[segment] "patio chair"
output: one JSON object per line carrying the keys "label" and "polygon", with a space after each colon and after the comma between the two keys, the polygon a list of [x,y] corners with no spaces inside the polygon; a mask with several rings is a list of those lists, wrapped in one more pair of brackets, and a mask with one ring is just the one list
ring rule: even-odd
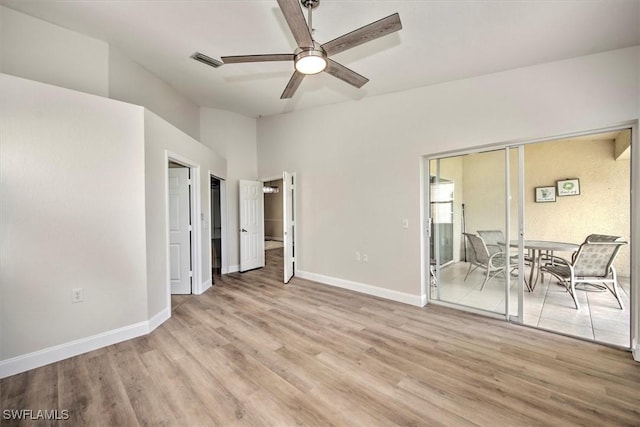
{"label": "patio chair", "polygon": [[[505,242],[505,238],[503,232],[500,230],[478,230],[477,233],[484,241],[491,255],[504,250]],[[502,244],[500,246],[499,242]]]}
{"label": "patio chair", "polygon": [[[480,237],[484,240],[490,254],[492,255],[496,253],[505,251],[505,242],[506,242],[504,234],[501,230],[478,230],[477,232]],[[532,257],[530,253],[526,253],[524,257],[525,265],[531,265]],[[512,252],[512,256],[517,254]]]}
{"label": "patio chair", "polygon": [[429,268],[430,274],[430,283],[433,288],[437,287],[436,260],[434,259],[430,259],[430,264]]}
{"label": "patio chair", "polygon": [[511,257],[509,257],[507,253],[502,251],[491,254],[484,240],[479,236],[469,233],[463,233],[469,244],[468,259],[470,266],[464,280],[466,280],[472,270],[479,267],[485,270],[485,278],[480,290],[483,290],[487,282],[500,273],[504,274],[506,279],[507,270],[517,268],[517,262],[513,262]]}
{"label": "patio chair", "polygon": [[620,309],[624,309],[620,296],[620,290],[618,284],[616,272],[613,263],[621,247],[628,242],[620,240],[619,236],[592,234],[587,237],[570,261],[561,257],[551,256],[547,259],[547,263],[541,266],[541,271],[547,272],[554,276],[564,285],[574,302],[575,308],[579,310],[579,304],[575,295],[576,285],[586,285],[595,287],[601,290],[609,290],[617,300]]}

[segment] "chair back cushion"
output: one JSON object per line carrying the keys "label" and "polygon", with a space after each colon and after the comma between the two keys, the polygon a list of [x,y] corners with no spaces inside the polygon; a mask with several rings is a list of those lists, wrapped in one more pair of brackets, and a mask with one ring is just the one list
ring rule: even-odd
{"label": "chair back cushion", "polygon": [[483,239],[486,245],[490,255],[503,251],[503,248],[499,243],[505,244],[505,240],[503,232],[500,230],[478,230],[477,232],[479,236]]}
{"label": "chair back cushion", "polygon": [[586,238],[584,243],[580,247],[574,258],[574,274],[579,277],[599,277],[606,278],[609,274],[610,268],[621,246],[627,243],[619,240],[619,236],[612,236],[592,234]]}
{"label": "chair back cushion", "polygon": [[505,243],[504,233],[500,230],[478,230],[477,233],[484,241],[488,245],[498,245],[498,241],[499,242]]}
{"label": "chair back cushion", "polygon": [[488,264],[489,256],[489,252],[482,238],[473,234],[469,233],[463,233],[467,239],[468,242],[474,253],[477,263],[485,266]]}

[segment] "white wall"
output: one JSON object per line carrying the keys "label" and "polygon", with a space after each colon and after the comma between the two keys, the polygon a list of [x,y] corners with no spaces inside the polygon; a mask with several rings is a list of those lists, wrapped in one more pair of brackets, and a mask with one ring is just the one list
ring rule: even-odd
{"label": "white wall", "polygon": [[[258,119],[258,176],[272,176],[283,170],[298,172],[298,266],[300,270],[414,295],[421,295],[420,262],[420,166],[422,156],[498,142],[557,135],[607,126],[640,117],[639,61],[640,49],[636,47],[563,61],[535,66],[351,102]],[[355,250],[369,255],[369,263],[354,261]],[[409,218],[409,229],[400,228],[401,218]],[[308,123],[319,123],[317,132],[309,131]]]}
{"label": "white wall", "polygon": [[108,96],[108,44],[104,42],[74,32],[2,6],[0,6],[0,71],[5,73],[80,91],[103,96]]}
{"label": "white wall", "polygon": [[[147,319],[147,288],[145,222],[145,189],[143,108],[83,93],[2,74],[0,78],[1,208],[0,322],[2,326],[0,362],[13,358],[131,325]],[[72,288],[84,288],[84,302],[71,304]]]}
{"label": "white wall", "polygon": [[209,171],[221,178],[227,178],[227,161],[221,156],[149,111],[145,111],[145,143],[146,217],[148,277],[148,296],[150,317],[169,307],[167,288],[168,225],[167,210],[167,170],[166,151],[182,160],[189,161],[189,165],[200,167],[199,181],[201,204],[196,216],[205,220],[200,222],[200,239],[202,252],[200,262],[202,283],[211,283],[211,251],[210,228],[208,224],[211,194],[210,190]]}
{"label": "white wall", "polygon": [[178,92],[172,87],[107,43],[10,9],[0,5],[0,71],[4,73],[119,100],[143,106],[154,112],[164,119],[196,139],[199,138],[200,127],[199,106]]}
{"label": "white wall", "polygon": [[230,271],[237,271],[239,267],[239,202],[238,195],[240,179],[258,180],[257,172],[256,127],[256,119],[251,118],[227,111],[207,108],[202,108],[200,117],[201,127],[201,142],[210,147],[226,159],[228,171],[227,180],[227,209],[228,227],[227,238],[228,264]]}
{"label": "white wall", "polygon": [[109,97],[131,103],[144,106],[175,126],[195,139],[200,139],[200,125],[199,106],[178,92],[171,86],[134,61],[129,58],[116,48],[109,46]]}

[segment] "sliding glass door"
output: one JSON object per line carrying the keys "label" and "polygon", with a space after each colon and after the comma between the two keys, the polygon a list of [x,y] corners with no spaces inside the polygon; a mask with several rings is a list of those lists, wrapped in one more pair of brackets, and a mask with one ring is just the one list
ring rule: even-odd
{"label": "sliding glass door", "polygon": [[[490,150],[439,156],[427,159],[424,187],[429,260],[429,300],[484,312],[530,326],[622,347],[630,348],[631,302],[631,232],[630,228],[631,135],[631,129],[615,129],[604,132],[557,140],[514,145]],[[570,288],[549,273],[549,268],[559,257],[571,264],[582,245],[590,235],[624,242],[612,263],[608,278],[615,272],[620,304],[611,291],[598,285],[578,284],[572,298]]]}
{"label": "sliding glass door", "polygon": [[[430,299],[451,303],[506,316],[508,312],[518,317],[517,300],[515,304],[508,301],[508,289],[517,282],[517,249],[508,249],[510,239],[517,239],[517,209],[512,221],[506,220],[512,216],[505,202],[515,181],[515,197],[511,195],[512,204],[517,202],[517,167],[510,169],[510,163],[517,162],[518,150],[501,149],[433,159],[429,161],[429,180],[430,246],[430,269],[433,275],[431,282]],[[508,178],[511,170],[515,171],[515,179]]]}

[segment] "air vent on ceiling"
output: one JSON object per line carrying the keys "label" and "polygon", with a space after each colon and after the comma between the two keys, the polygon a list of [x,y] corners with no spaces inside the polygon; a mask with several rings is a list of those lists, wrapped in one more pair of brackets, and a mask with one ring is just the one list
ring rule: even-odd
{"label": "air vent on ceiling", "polygon": [[200,62],[215,68],[219,68],[224,63],[201,53],[197,52],[190,57]]}

